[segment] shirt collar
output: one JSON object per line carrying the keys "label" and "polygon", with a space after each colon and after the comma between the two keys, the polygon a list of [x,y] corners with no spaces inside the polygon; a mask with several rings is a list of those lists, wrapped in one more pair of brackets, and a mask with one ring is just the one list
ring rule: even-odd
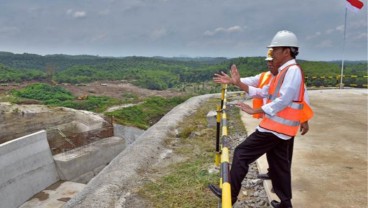
{"label": "shirt collar", "polygon": [[296,60],[294,59],[292,59],[290,60],[285,63],[280,67],[279,68],[278,70],[279,72],[288,66],[294,64],[296,64]]}

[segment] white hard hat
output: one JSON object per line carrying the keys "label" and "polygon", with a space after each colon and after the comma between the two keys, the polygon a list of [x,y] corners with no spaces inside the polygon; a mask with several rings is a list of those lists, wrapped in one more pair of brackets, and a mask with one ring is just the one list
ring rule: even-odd
{"label": "white hard hat", "polygon": [[277,32],[275,36],[273,38],[270,45],[269,44],[268,48],[277,47],[298,47],[298,41],[296,35],[289,31],[284,30]]}
{"label": "white hard hat", "polygon": [[269,48],[267,52],[267,56],[265,60],[268,61],[272,61],[273,60],[272,55],[272,53],[273,49],[271,48]]}

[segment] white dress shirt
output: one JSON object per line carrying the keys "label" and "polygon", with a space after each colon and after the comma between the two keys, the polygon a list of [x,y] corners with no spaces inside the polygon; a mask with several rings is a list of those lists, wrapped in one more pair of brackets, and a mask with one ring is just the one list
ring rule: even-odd
{"label": "white dress shirt", "polygon": [[[282,110],[286,107],[293,101],[298,101],[299,98],[300,84],[302,80],[302,75],[301,71],[298,66],[295,65],[290,67],[288,71],[286,72],[284,80],[279,92],[280,96],[273,101],[269,103],[262,106],[263,111],[270,116],[274,116],[277,113]],[[264,98],[268,96],[269,85],[267,85],[262,88],[257,88],[249,85],[249,96],[254,97],[262,97]],[[268,130],[258,126],[257,129],[261,132],[268,132],[272,133],[278,137],[282,139],[287,140],[292,137],[282,134]],[[296,63],[295,58],[285,63],[278,69],[279,73],[283,70],[288,66]],[[304,96],[304,100],[309,104],[309,99],[306,88],[305,86]]]}
{"label": "white dress shirt", "polygon": [[257,87],[260,80],[261,75],[262,73],[259,74],[255,76],[251,77],[249,77],[241,78],[240,81],[245,84],[249,86]]}
{"label": "white dress shirt", "polygon": [[[259,74],[255,76],[242,78],[241,77],[240,81],[245,84],[249,86],[251,86],[257,88],[261,78],[262,73]],[[263,103],[267,103],[267,97],[263,97]],[[271,76],[273,76],[272,73]],[[256,96],[251,96],[254,97]]]}

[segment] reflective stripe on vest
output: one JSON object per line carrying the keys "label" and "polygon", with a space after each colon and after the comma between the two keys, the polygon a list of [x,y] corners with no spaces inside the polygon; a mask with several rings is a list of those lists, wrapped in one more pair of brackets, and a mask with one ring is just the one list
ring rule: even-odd
{"label": "reflective stripe on vest", "polygon": [[300,122],[299,121],[295,121],[287,120],[278,116],[272,116],[272,117],[268,115],[266,115],[264,116],[270,119],[279,123],[285,124],[291,126],[299,126],[300,124]]}
{"label": "reflective stripe on vest", "polygon": [[[261,74],[257,88],[261,88],[269,83],[270,80],[272,76],[271,76],[272,74],[268,71],[261,73]],[[253,98],[253,108],[258,109],[256,108],[261,108],[264,104],[263,98]],[[258,114],[253,114],[253,117],[256,118],[262,118],[264,115],[264,113],[256,113]]]}
{"label": "reflective stripe on vest", "polygon": [[[304,78],[302,78],[299,94],[298,101],[294,101],[274,116],[266,115],[262,120],[260,124],[261,127],[275,132],[290,136],[295,136],[299,128],[300,123],[303,112],[303,107],[306,103],[304,101]],[[295,64],[288,66],[284,69],[280,71],[278,75],[272,81],[270,85],[269,91],[269,95],[267,103],[271,102],[280,96],[279,92],[286,74],[289,68]],[[301,71],[303,77],[302,69],[298,66]]]}

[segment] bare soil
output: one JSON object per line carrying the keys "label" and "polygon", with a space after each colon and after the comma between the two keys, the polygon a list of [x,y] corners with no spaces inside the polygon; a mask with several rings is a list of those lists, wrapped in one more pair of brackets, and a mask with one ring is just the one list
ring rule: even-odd
{"label": "bare soil", "polygon": [[[157,96],[166,97],[166,98],[171,97],[183,95],[183,93],[171,89],[159,91],[160,90],[151,90],[139,87],[129,83],[122,81],[97,81],[92,83],[84,84],[67,84],[69,83],[58,84],[58,85],[70,91],[76,97],[89,95],[100,96],[107,96],[119,99],[123,97],[124,94],[130,93],[142,98],[153,96]],[[14,89],[20,89],[34,83],[39,83],[35,81],[31,81],[29,82],[16,83],[0,84],[0,94],[6,94],[10,91]]]}
{"label": "bare soil", "polygon": [[182,94],[173,90],[165,90],[161,91],[157,90],[151,90],[139,87],[132,84],[120,81],[111,81],[105,82],[98,81],[90,83],[84,85],[80,85],[62,84],[63,87],[72,92],[73,95],[78,96],[92,95],[99,96],[107,96],[115,98],[122,98],[124,94],[130,93],[136,95],[141,98],[153,96],[170,97],[178,96]]}

